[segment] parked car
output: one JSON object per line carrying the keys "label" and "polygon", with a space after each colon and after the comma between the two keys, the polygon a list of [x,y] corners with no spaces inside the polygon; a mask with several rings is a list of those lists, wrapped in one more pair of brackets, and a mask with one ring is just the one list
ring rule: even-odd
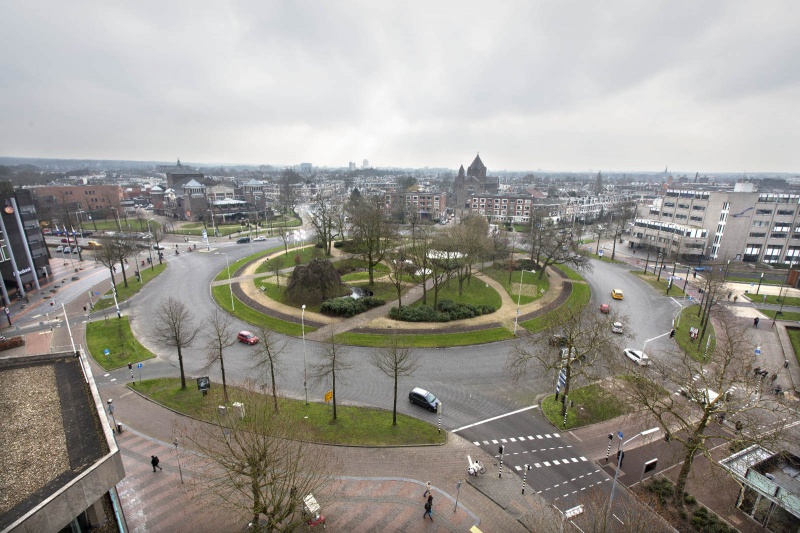
{"label": "parked car", "polygon": [[648,366],[650,363],[648,356],[640,350],[626,349],[624,351],[624,355],[636,364],[640,366]]}
{"label": "parked car", "polygon": [[236,241],[238,245],[239,244],[250,243],[251,241],[250,237],[244,237],[240,238]]}
{"label": "parked car", "polygon": [[433,394],[419,387],[415,387],[409,394],[409,399],[411,403],[427,408],[430,411],[435,412],[440,402]]}
{"label": "parked car", "polygon": [[56,249],[56,252],[63,252],[64,247],[63,245],[59,245]]}
{"label": "parked car", "polygon": [[71,252],[71,253],[76,254],[80,253],[82,250],[80,246],[79,246],[72,247]]}
{"label": "parked car", "polygon": [[552,336],[551,336],[548,342],[552,346],[565,346],[568,340],[566,336],[557,334]]}
{"label": "parked car", "polygon": [[164,250],[165,248],[163,245],[159,244],[154,244],[153,247],[154,250]]}
{"label": "parked car", "polygon": [[257,242],[266,241],[266,237],[264,236],[258,236],[253,239],[253,242]]}
{"label": "parked car", "polygon": [[695,267],[694,270],[695,272],[699,272],[712,271],[713,269],[713,267],[708,267],[698,266],[700,267]]}
{"label": "parked car", "polygon": [[611,295],[613,299],[622,300],[624,296],[622,290],[620,289],[613,289],[611,293]]}
{"label": "parked car", "polygon": [[257,344],[259,340],[257,336],[252,333],[248,331],[240,331],[237,336],[237,341],[245,343],[251,345]]}
{"label": "parked car", "polygon": [[677,390],[680,394],[702,405],[714,402],[719,396],[719,394],[712,390],[707,388],[686,390],[688,389],[684,387],[681,387]]}
{"label": "parked car", "polygon": [[600,312],[606,314],[610,313],[610,308],[609,304],[604,304],[606,303],[602,304],[599,307]]}
{"label": "parked car", "polygon": [[71,247],[69,246],[64,246],[62,252],[66,254],[71,253]]}
{"label": "parked car", "polygon": [[614,322],[612,325],[611,332],[620,334],[624,333],[623,328],[623,326],[621,322]]}
{"label": "parked car", "polygon": [[93,249],[95,249],[102,248],[102,244],[96,241],[88,241],[86,244],[86,248]]}

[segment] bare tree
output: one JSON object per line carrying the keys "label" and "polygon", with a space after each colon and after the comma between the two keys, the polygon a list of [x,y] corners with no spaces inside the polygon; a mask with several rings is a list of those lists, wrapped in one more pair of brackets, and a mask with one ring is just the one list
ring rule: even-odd
{"label": "bare tree", "polygon": [[366,262],[369,275],[369,285],[374,285],[374,267],[382,261],[386,253],[395,247],[397,234],[394,227],[388,223],[380,197],[373,197],[359,201],[351,205],[349,210],[350,214],[349,239],[344,249],[349,253],[359,257]]}
{"label": "bare tree", "polygon": [[539,279],[543,277],[547,267],[553,265],[564,264],[582,271],[590,269],[591,265],[585,254],[580,251],[578,241],[571,229],[558,226],[550,218],[546,217],[540,212],[536,211],[532,216],[531,231],[524,236],[524,240],[530,251],[530,260],[539,265]]}
{"label": "bare tree", "polygon": [[635,202],[626,202],[618,206],[620,207],[612,215],[612,219],[609,228],[609,232],[612,237],[612,252],[611,259],[614,260],[617,242],[625,232],[627,224],[635,215],[636,211]]}
{"label": "bare tree", "polygon": [[413,279],[414,268],[412,262],[408,258],[407,252],[401,248],[387,253],[387,263],[389,267],[388,277],[390,282],[394,287],[396,291],[398,299],[398,308],[402,308],[402,292],[408,282]]}
{"label": "bare tree", "polygon": [[281,239],[284,245],[285,255],[288,256],[288,243],[291,238],[292,234],[285,226],[278,226],[275,230],[278,235]]}
{"label": "bare tree", "polygon": [[155,311],[156,324],[154,331],[156,341],[177,350],[182,389],[186,389],[186,381],[183,360],[183,350],[191,345],[200,329],[194,323],[194,316],[185,304],[169,296]]}
{"label": "bare tree", "polygon": [[455,265],[455,273],[459,286],[459,295],[463,294],[464,281],[468,283],[471,278],[473,266],[487,256],[491,245],[488,236],[488,224],[483,216],[469,216],[462,219],[461,223],[450,228],[447,232],[454,249],[462,253]]}
{"label": "bare tree", "polygon": [[[719,466],[710,452],[719,445],[719,439],[735,442],[738,450],[756,443],[765,445],[778,443],[783,437],[784,431],[780,417],[784,407],[762,396],[762,375],[752,372],[754,344],[745,327],[734,316],[720,312],[715,319],[717,342],[713,355],[708,362],[703,362],[680,350],[654,358],[647,372],[639,371],[628,390],[629,400],[651,414],[670,440],[681,444],[683,459],[675,485],[673,504],[679,507],[683,505],[685,487],[696,456],[702,455],[709,459],[709,464]],[[726,419],[737,430],[732,434],[726,431],[705,431],[716,421],[722,423]],[[774,429],[764,430],[770,418],[779,422]]]}
{"label": "bare tree", "polygon": [[279,196],[278,201],[284,213],[292,214],[298,201],[298,193],[295,184],[302,182],[300,175],[296,172],[290,169],[286,169],[281,174],[279,182]]}
{"label": "bare tree", "polygon": [[320,361],[312,366],[311,371],[312,377],[319,383],[325,383],[330,380],[332,394],[333,418],[335,421],[337,417],[337,405],[336,396],[337,374],[341,380],[342,374],[351,369],[352,365],[347,359],[347,354],[343,346],[337,341],[335,331],[327,340],[320,355]]}
{"label": "bare tree", "polygon": [[280,256],[274,256],[270,261],[270,269],[275,276],[277,286],[280,287],[280,273],[283,268],[284,262],[284,257]]}
{"label": "bare tree", "polygon": [[320,453],[318,447],[305,441],[302,428],[295,419],[274,411],[262,396],[251,390],[237,388],[237,398],[244,406],[244,416],[216,413],[212,423],[195,423],[187,431],[187,438],[202,455],[210,459],[212,466],[205,470],[200,493],[210,492],[218,496],[230,508],[247,513],[251,522],[248,531],[261,532],[290,532],[304,529],[307,518],[303,516],[302,499],[305,495],[319,491],[329,479],[334,463],[329,454]]}
{"label": "bare tree", "polygon": [[582,307],[566,305],[559,309],[559,313],[550,313],[546,318],[546,326],[543,334],[521,339],[515,344],[508,358],[506,365],[515,380],[521,379],[531,372],[541,370],[559,373],[563,372],[564,380],[562,416],[566,413],[569,392],[574,379],[584,377],[588,380],[594,379],[622,353],[624,335],[613,333],[611,327],[614,322],[622,322],[624,331],[628,331],[626,317],[614,314],[601,314],[589,306]]}
{"label": "bare tree", "polygon": [[338,214],[341,210],[341,206],[328,194],[320,192],[314,199],[311,205],[310,212],[310,224],[315,228],[318,240],[322,244],[325,255],[331,256],[331,246],[335,236],[338,232],[337,221],[338,223]]}
{"label": "bare tree", "polygon": [[273,398],[275,413],[279,411],[277,396],[276,376],[280,375],[281,357],[286,348],[286,342],[280,339],[278,335],[264,326],[260,326],[258,330],[259,331],[260,343],[256,345],[256,349],[251,354],[254,363],[252,368],[256,373],[256,377],[258,381],[265,390],[268,384]]}
{"label": "bare tree", "polygon": [[414,264],[412,276],[423,288],[422,304],[427,304],[427,294],[428,290],[427,285],[433,272],[429,266],[430,260],[429,256],[432,249],[433,235],[433,229],[429,226],[421,226],[418,231],[418,234],[411,249],[409,251],[410,256]]}
{"label": "bare tree", "polygon": [[398,384],[399,378],[411,376],[419,367],[420,356],[413,352],[406,340],[406,339],[395,334],[389,336],[386,347],[376,349],[371,354],[371,359],[373,364],[388,377],[393,380],[393,416],[392,425],[397,426],[397,410]]}
{"label": "bare tree", "polygon": [[223,386],[224,400],[228,404],[228,398],[225,369],[224,364],[224,351],[236,343],[236,339],[232,328],[233,322],[231,316],[217,308],[216,308],[208,320],[208,326],[205,331],[206,363],[205,369],[210,369],[218,363],[220,367]]}

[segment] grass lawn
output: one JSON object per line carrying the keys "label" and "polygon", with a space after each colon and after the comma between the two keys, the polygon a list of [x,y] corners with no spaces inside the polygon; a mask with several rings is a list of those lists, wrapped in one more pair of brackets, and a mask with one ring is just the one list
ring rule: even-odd
{"label": "grass lawn", "polygon": [[[588,285],[577,283],[572,284],[572,291],[567,301],[560,307],[550,313],[558,313],[560,308],[564,306],[578,306],[582,308],[587,305],[591,297],[591,291]],[[518,324],[533,333],[541,331],[546,327],[547,322],[546,320],[547,314],[522,322]]]}
{"label": "grass lawn", "polygon": [[[668,282],[666,278],[671,274],[671,270],[669,271],[665,268],[659,280],[657,275],[636,270],[630,272],[646,282],[658,292],[666,296]],[[685,279],[685,272],[684,272],[681,280],[676,280],[669,291],[669,296],[682,298],[684,294],[682,289],[686,280]]]}
{"label": "grass lawn", "polygon": [[611,255],[609,252],[606,256],[605,251],[603,257],[594,257],[597,259],[603,262],[607,263],[618,264],[622,264],[623,262],[619,260],[615,259],[611,259]]}
{"label": "grass lawn", "polygon": [[[229,287],[226,285],[219,285],[211,288],[212,295],[217,304],[225,310],[240,319],[254,325],[262,325],[278,333],[295,336],[302,336],[302,324],[297,324],[272,317],[259,312],[249,307],[234,296],[235,312],[231,307],[231,300]],[[317,329],[307,325],[304,330],[308,333]]]}
{"label": "grass lawn", "polygon": [[[686,308],[682,311],[678,326],[675,329],[676,333],[675,340],[682,350],[698,361],[704,362],[710,359],[715,349],[716,337],[712,323],[709,322],[705,337],[691,340],[689,333],[691,327],[697,328],[702,332],[700,324],[700,318],[698,315],[699,305],[693,305]],[[707,357],[704,359],[704,352],[707,340],[709,335],[714,335],[709,345]]]}
{"label": "grass lawn", "polygon": [[[491,329],[458,333],[438,333],[410,335],[406,337],[410,346],[420,348],[462,346],[489,343],[513,338],[514,334],[505,328],[495,328]],[[387,335],[355,333],[346,332],[336,336],[344,344],[357,346],[376,347],[386,346]]]}
{"label": "grass lawn", "polygon": [[[229,265],[231,276],[240,268],[246,264],[259,258],[273,253],[283,248],[281,246],[252,254]],[[222,269],[218,275],[214,279],[214,281],[220,281],[229,279],[228,276],[228,267]]]}
{"label": "grass lawn", "polygon": [[791,342],[794,351],[795,357],[800,362],[800,328],[792,327],[787,327],[786,330]]}
{"label": "grass lawn", "polygon": [[566,274],[568,278],[572,280],[576,280],[580,281],[584,279],[582,275],[573,269],[565,265],[553,265],[553,268],[559,269]]}
{"label": "grass lawn", "polygon": [[[280,265],[281,269],[291,268],[300,264],[306,264],[316,258],[326,258],[322,249],[312,245],[299,249],[289,246],[288,255],[284,253],[277,257],[263,262],[256,268],[256,273],[264,273],[271,272],[272,267],[277,260]],[[285,249],[282,247],[272,250],[273,253]],[[299,263],[296,258],[299,256],[300,258]]]}
{"label": "grass lawn", "polygon": [[777,316],[779,320],[790,321],[800,321],[800,312],[794,312],[782,311],[780,315],[778,315],[776,310],[761,310],[760,312],[768,317],[773,319]]}
{"label": "grass lawn", "polygon": [[[398,426],[392,426],[392,412],[371,408],[337,405],[337,420],[332,420],[332,405],[323,403],[310,403],[306,406],[303,401],[280,398],[279,402],[280,410],[296,421],[298,428],[308,441],[333,444],[352,445],[395,446],[445,443],[446,432],[438,433],[436,425],[398,413],[397,418]],[[187,384],[187,390],[181,390],[179,378],[161,378],[137,383],[135,390],[153,400],[179,412],[204,420],[212,421],[219,405],[224,405],[221,384],[213,383],[208,395],[203,396],[193,384]],[[233,402],[241,400],[247,396],[240,389],[228,386],[229,400]],[[391,405],[392,399],[391,388],[387,378],[386,403]],[[406,400],[399,396],[398,402]]]}
{"label": "grass lawn", "polygon": [[[754,287],[758,287],[759,278],[754,278],[729,276],[725,278],[725,282],[751,283]],[[785,279],[779,280],[771,280],[765,278],[761,284],[764,285],[774,285],[772,286],[784,285],[786,280]]]}
{"label": "grass lawn", "polygon": [[[546,274],[540,279],[538,273],[534,274],[526,270],[521,278],[519,270],[512,272],[510,284],[508,271],[500,268],[490,267],[482,272],[487,275],[502,285],[511,298],[516,302],[519,297],[520,306],[529,303],[539,298],[549,290],[549,280]],[[520,278],[522,281],[521,294],[520,291]]]}
{"label": "grass lawn", "polygon": [[[162,264],[155,264],[152,268],[149,266],[140,270],[142,282],[137,281],[133,271],[127,272],[128,276],[128,285],[126,288],[122,282],[122,278],[121,274],[116,274],[117,286],[117,299],[120,304],[133,296],[137,293],[151,280],[163,272],[167,268],[167,263]],[[111,289],[103,297],[112,296],[110,297],[101,299],[94,303],[94,310],[101,310],[107,308],[114,307],[114,301]]]}
{"label": "grass lawn", "polygon": [[[500,295],[490,286],[473,276],[472,282],[468,284],[466,280],[464,282],[462,295],[458,295],[458,281],[455,279],[451,279],[448,284],[441,288],[438,295],[438,300],[449,299],[457,303],[470,303],[474,305],[489,305],[499,309],[502,303]],[[434,295],[432,289],[429,289],[427,296],[428,304],[432,306]],[[411,305],[414,307],[423,305],[421,299]]]}
{"label": "grass lawn", "polygon": [[[776,295],[767,295],[766,303],[778,305],[782,304],[785,306],[793,307],[794,306],[800,306],[800,297],[788,297],[784,295],[780,297]],[[758,301],[758,297],[755,295],[752,296]],[[762,297],[761,297],[763,302],[763,295]]]}
{"label": "grass lawn", "polygon": [[[94,360],[107,371],[124,366],[130,362],[134,363],[155,357],[153,353],[142,346],[134,337],[130,329],[128,317],[114,318],[87,323],[85,335],[88,349]],[[111,352],[108,356],[104,355],[105,348]]]}
{"label": "grass lawn", "polygon": [[618,395],[597,383],[572,390],[569,395],[568,401],[574,402],[573,406],[567,409],[566,426],[564,422],[564,418],[561,413],[562,405],[561,400],[555,400],[554,394],[550,394],[542,400],[542,411],[546,418],[556,427],[561,430],[567,430],[608,420],[634,411],[627,405],[618,399]]}

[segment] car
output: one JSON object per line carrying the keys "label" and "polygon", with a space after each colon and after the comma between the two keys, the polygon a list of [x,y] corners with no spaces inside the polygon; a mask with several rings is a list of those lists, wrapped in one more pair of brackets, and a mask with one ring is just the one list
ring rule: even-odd
{"label": "car", "polygon": [[163,250],[166,248],[162,245],[158,244],[154,244],[153,246],[153,250]]}
{"label": "car", "polygon": [[610,308],[609,304],[603,303],[605,304],[601,304],[599,307],[600,312],[606,314],[610,313]]}
{"label": "car", "polygon": [[257,242],[266,241],[266,237],[264,236],[258,236],[253,239],[253,242]]}
{"label": "car", "polygon": [[69,246],[64,246],[62,252],[66,254],[71,253],[71,247]]}
{"label": "car", "polygon": [[621,289],[616,289],[612,290],[611,295],[613,299],[622,300],[624,296],[623,297],[623,293]]}
{"label": "car", "polygon": [[698,266],[700,267],[695,267],[694,270],[696,272],[701,272],[712,271],[713,269],[713,267],[706,267]]}
{"label": "car", "polygon": [[71,253],[75,254],[79,254],[82,250],[80,246],[75,246],[71,248]]}
{"label": "car", "polygon": [[253,345],[259,342],[258,337],[252,333],[248,331],[240,331],[237,336],[237,341],[245,343],[249,345]]}
{"label": "car", "polygon": [[714,402],[719,396],[719,394],[709,388],[693,389],[688,390],[684,387],[679,387],[678,392],[689,399],[703,405]]}
{"label": "car", "polygon": [[250,237],[241,237],[243,238],[239,238],[236,242],[237,244],[241,244],[250,243],[251,241]]}
{"label": "car", "polygon": [[624,349],[624,355],[636,364],[640,366],[647,366],[650,364],[650,360],[646,354],[640,350],[628,349]]}
{"label": "car", "polygon": [[415,386],[409,394],[409,399],[411,403],[427,408],[430,411],[435,412],[437,409],[440,402],[433,394],[424,389]]}
{"label": "car", "polygon": [[63,243],[67,243],[70,241],[67,239],[61,239],[60,243],[61,242]]}
{"label": "car", "polygon": [[93,249],[95,249],[102,248],[102,244],[96,241],[88,241],[86,244],[86,248]]}
{"label": "car", "polygon": [[621,322],[614,322],[612,325],[611,332],[620,334],[624,333],[623,328],[623,326]]}
{"label": "car", "polygon": [[50,235],[52,234],[52,230],[49,228],[43,228],[42,231],[43,234],[46,235]]}
{"label": "car", "polygon": [[63,245],[59,245],[56,249],[56,252],[63,252],[64,247]]}
{"label": "car", "polygon": [[84,231],[80,232],[80,234],[81,237],[88,237],[93,235],[93,232],[91,231]]}

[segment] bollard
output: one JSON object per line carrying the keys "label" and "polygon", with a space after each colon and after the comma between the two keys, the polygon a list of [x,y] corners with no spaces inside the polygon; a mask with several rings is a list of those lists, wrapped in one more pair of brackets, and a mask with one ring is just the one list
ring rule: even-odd
{"label": "bollard", "polygon": [[498,451],[500,455],[499,472],[499,478],[502,478],[503,458],[504,450],[504,446],[500,444]]}
{"label": "bollard", "polygon": [[609,459],[610,451],[613,440],[613,434],[609,434],[608,436],[609,442],[607,449],[606,458],[605,457],[606,463],[607,463]]}

